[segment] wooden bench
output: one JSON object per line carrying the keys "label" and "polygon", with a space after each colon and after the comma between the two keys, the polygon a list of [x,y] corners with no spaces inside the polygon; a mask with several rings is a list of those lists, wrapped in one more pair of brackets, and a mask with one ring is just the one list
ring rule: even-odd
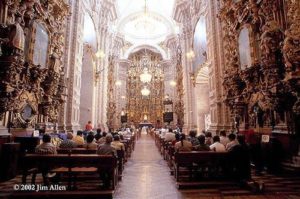
{"label": "wooden bench", "polygon": [[60,154],[96,154],[96,151],[98,150],[94,149],[90,149],[80,148],[74,148],[68,149],[62,148],[64,149],[57,149],[57,153]]}
{"label": "wooden bench", "polygon": [[[71,148],[73,149],[58,149],[57,152],[59,154],[96,154],[97,150],[95,149],[76,148],[75,148]],[[117,150],[117,154],[118,166],[119,179],[121,179],[121,176],[124,169],[125,159],[125,151],[121,150]],[[128,144],[124,144],[125,146]],[[126,150],[126,147],[125,148]]]}
{"label": "wooden bench", "polygon": [[42,173],[45,185],[49,184],[47,176],[47,173],[53,171],[58,172],[62,172],[67,173],[68,177],[68,188],[71,189],[71,184],[75,173],[83,172],[87,171],[95,173],[103,172],[107,172],[111,177],[111,181],[112,189],[114,189],[117,183],[118,175],[117,162],[117,158],[111,155],[84,154],[62,154],[48,155],[30,154],[26,154],[24,158],[23,165],[23,172],[22,183],[26,185],[26,179],[31,169],[37,168],[37,171],[32,175],[34,175],[38,172]]}
{"label": "wooden bench", "polygon": [[[226,163],[226,161],[228,153],[226,152],[201,151],[200,151],[193,151],[189,152],[175,152],[174,157],[173,166],[174,164],[174,172],[177,184],[180,184],[181,182],[188,181],[193,181],[199,168],[201,170],[202,174],[215,176],[219,176],[224,174],[224,167],[223,167]],[[184,180],[184,173],[185,175],[187,171],[188,172],[189,176],[188,180]]]}

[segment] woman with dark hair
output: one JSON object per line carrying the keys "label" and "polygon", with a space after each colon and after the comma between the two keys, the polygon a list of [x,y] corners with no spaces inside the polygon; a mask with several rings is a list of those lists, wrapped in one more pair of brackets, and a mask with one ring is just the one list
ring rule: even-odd
{"label": "woman with dark hair", "polygon": [[205,144],[209,145],[213,144],[212,135],[212,133],[210,132],[206,132],[205,137]]}
{"label": "woman with dark hair", "polygon": [[210,151],[210,147],[206,144],[205,143],[205,136],[203,135],[199,135],[201,136],[198,136],[199,145],[194,146],[194,149],[198,151]]}
{"label": "woman with dark hair", "polygon": [[172,141],[172,145],[175,146],[176,143],[180,141],[180,136],[181,138],[180,133],[176,133],[175,135],[175,139],[176,140]]}
{"label": "woman with dark hair", "polygon": [[194,146],[199,145],[199,142],[197,138],[196,139],[197,131],[195,130],[191,130],[189,133],[189,140],[192,144]]}
{"label": "woman with dark hair", "polygon": [[175,144],[175,150],[178,151],[191,151],[192,149],[192,143],[186,140],[186,136],[185,134],[181,134],[181,136],[180,141]]}
{"label": "woman with dark hair", "polygon": [[96,131],[96,133],[95,138],[96,142],[102,137],[101,134],[101,130],[99,127]]}

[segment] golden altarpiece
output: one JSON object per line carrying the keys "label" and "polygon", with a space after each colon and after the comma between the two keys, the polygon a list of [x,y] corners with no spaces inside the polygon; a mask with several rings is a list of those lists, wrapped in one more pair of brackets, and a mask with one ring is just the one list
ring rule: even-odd
{"label": "golden altarpiece", "polygon": [[225,94],[224,102],[230,107],[233,120],[233,127],[242,130],[253,130],[260,133],[280,132],[282,134],[297,134],[300,129],[300,56],[299,52],[300,34],[300,6],[299,1],[289,0],[222,0],[221,2],[220,18],[223,24],[225,60],[224,88]]}
{"label": "golden altarpiece", "polygon": [[[148,122],[154,124],[158,120],[162,121],[164,108],[163,104],[164,94],[164,70],[160,63],[162,59],[161,55],[148,50],[141,50],[128,57],[131,63],[128,69],[127,96],[127,106],[126,108],[128,116],[128,120],[136,123],[143,122]],[[143,80],[144,76],[146,78]]]}
{"label": "golden altarpiece", "polygon": [[64,43],[64,36],[65,18],[68,14],[69,10],[68,6],[65,1],[55,0],[46,1],[38,0],[34,1],[26,0],[4,0],[0,2],[0,43],[1,47],[0,56],[0,114],[1,120],[4,120],[9,129],[15,130],[20,129],[33,128],[38,123],[52,122],[53,123],[57,122],[58,110],[60,106],[64,101],[64,76],[62,64],[62,59]]}

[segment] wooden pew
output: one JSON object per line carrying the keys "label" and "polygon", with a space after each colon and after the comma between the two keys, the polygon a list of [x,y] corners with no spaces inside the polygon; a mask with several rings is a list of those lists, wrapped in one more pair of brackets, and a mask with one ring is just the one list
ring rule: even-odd
{"label": "wooden pew", "polygon": [[[59,154],[96,154],[97,150],[95,149],[76,148],[75,148],[71,148],[73,149],[58,149],[57,152]],[[120,179],[121,177],[122,171],[124,170],[125,156],[125,151],[121,150],[117,150],[118,169],[119,177]]]}
{"label": "wooden pew", "polygon": [[[22,183],[26,185],[26,179],[29,170],[33,168],[37,168],[37,171],[42,173],[44,179],[44,183],[48,185],[47,173],[55,169],[62,168],[64,172],[68,173],[68,187],[70,190],[71,186],[72,176],[76,173],[85,171],[86,167],[97,168],[93,170],[89,170],[97,173],[101,171],[107,171],[112,177],[111,179],[112,189],[115,189],[117,183],[118,175],[117,162],[117,158],[111,155],[84,154],[58,154],[52,155],[26,154],[24,158],[23,167],[23,172]],[[84,169],[79,168],[84,166]]]}
{"label": "wooden pew", "polygon": [[57,149],[57,153],[60,154],[96,154],[96,151],[98,150],[94,149],[92,149],[78,148],[64,149],[66,148],[62,149]]}
{"label": "wooden pew", "polygon": [[[215,172],[211,174],[217,176],[222,172],[224,171],[223,168],[224,164],[226,164],[226,161],[228,154],[227,152],[202,151],[201,151],[193,151],[189,152],[175,152],[174,157],[174,172],[177,184],[179,187],[185,181],[182,174],[186,171],[186,167],[188,169],[189,177],[189,181],[191,182],[193,177],[195,177],[196,172],[198,168],[202,168],[202,173],[205,169],[203,168],[208,169],[208,172]],[[223,172],[221,175],[224,174]]]}

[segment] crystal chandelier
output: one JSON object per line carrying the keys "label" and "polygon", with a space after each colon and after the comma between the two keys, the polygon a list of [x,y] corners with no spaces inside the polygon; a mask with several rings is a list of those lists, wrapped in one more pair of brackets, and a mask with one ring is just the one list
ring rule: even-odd
{"label": "crystal chandelier", "polygon": [[145,87],[141,90],[141,94],[144,96],[149,96],[150,92],[151,91],[147,88]]}
{"label": "crystal chandelier", "polygon": [[144,71],[140,76],[140,81],[144,83],[149,83],[151,81],[152,77],[151,73],[150,75],[147,69],[145,67]]}

